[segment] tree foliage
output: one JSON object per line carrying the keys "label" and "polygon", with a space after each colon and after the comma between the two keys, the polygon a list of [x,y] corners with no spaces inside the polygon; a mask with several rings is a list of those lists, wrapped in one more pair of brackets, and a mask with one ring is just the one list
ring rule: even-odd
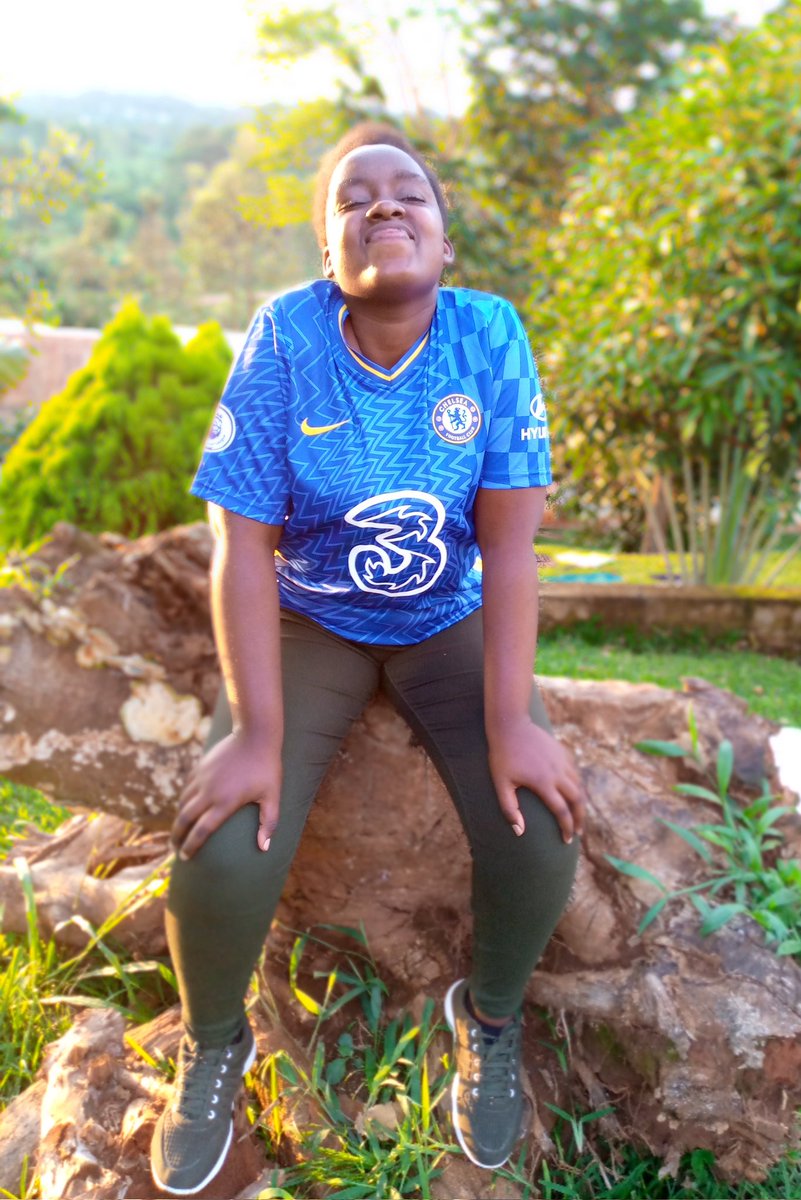
{"label": "tree foliage", "polygon": [[564,196],[566,177],[595,136],[620,123],[657,89],[664,88],[676,62],[695,43],[712,41],[721,28],[705,17],[700,0],[480,0],[477,19],[464,29],[474,97],[467,120],[473,175],[464,177],[467,189],[502,236],[494,238],[508,282],[505,292],[522,301],[531,264],[525,250],[531,230],[554,223]]}
{"label": "tree foliage", "polygon": [[277,164],[273,174],[265,172],[260,138],[250,126],[241,128],[231,156],[216,165],[206,184],[194,193],[192,204],[181,223],[184,260],[194,273],[195,293],[202,295],[204,308],[234,328],[245,327],[255,308],[265,297],[316,273],[319,257],[310,228],[298,224],[298,209],[303,207],[288,185],[291,166],[283,173]]}
{"label": "tree foliage", "polygon": [[113,530],[133,537],[201,517],[204,506],[187,492],[209,419],[230,365],[231,352],[217,324],[205,324],[185,347],[164,317],[146,319],[134,303],[127,304],[103,332],[86,367],[73,374],[64,391],[48,400],[8,454],[0,481],[0,538],[6,545],[25,544],[47,532],[57,520],[67,520],[91,531]]}
{"label": "tree foliage", "polygon": [[[261,55],[270,66],[303,62],[311,74],[321,54],[333,61],[339,72],[332,96],[304,102],[294,108],[266,114],[257,125],[263,146],[257,162],[269,183],[263,204],[249,207],[250,214],[267,215],[273,224],[309,223],[313,181],[320,158],[352,124],[368,119],[387,121],[402,128],[424,155],[432,159],[448,194],[457,252],[457,266],[449,272],[451,282],[473,283],[490,275],[498,285],[504,272],[494,246],[505,233],[463,184],[472,174],[463,121],[452,114],[438,114],[425,104],[425,94],[413,83],[413,64],[406,61],[398,35],[403,27],[413,43],[412,32],[421,13],[412,6],[393,15],[371,12],[364,27],[345,24],[334,7],[325,8],[285,9],[264,19],[260,29]],[[439,1],[428,9],[429,22],[435,15],[452,37],[457,38],[462,25],[455,9]],[[367,51],[366,32],[375,44],[396,45],[399,57],[383,58]],[[393,89],[393,72],[404,85],[400,89],[407,102],[401,111],[393,110],[390,98]],[[480,226],[482,237],[473,236]]]}
{"label": "tree foliage", "polygon": [[624,474],[648,459],[679,479],[682,455],[702,454],[715,472],[723,444],[746,447],[778,477],[798,464],[801,433],[801,6],[797,0],[783,13],[723,46],[703,51],[685,65],[682,90],[658,100],[621,130],[606,137],[575,179],[558,228],[543,250],[549,289],[532,297],[529,310],[545,352],[548,377],[558,381],[558,402],[554,405],[555,445],[565,447],[575,474]]}
{"label": "tree foliage", "polygon": [[[43,226],[47,226],[75,200],[85,196],[97,185],[97,173],[90,167],[88,146],[76,135],[57,128],[49,129],[44,140],[37,145],[24,134],[24,120],[17,110],[6,101],[0,101],[0,126],[4,126],[0,140],[0,309],[37,314],[46,307],[47,299],[31,266],[33,250]],[[13,139],[9,127],[15,131]]]}
{"label": "tree foliage", "polygon": [[[0,126],[0,158],[13,179],[13,192],[5,193],[0,239],[7,251],[0,280],[0,311],[18,317],[32,295],[34,313],[64,324],[103,327],[125,295],[135,296],[147,312],[168,312],[174,320],[193,322],[205,316],[199,297],[192,292],[178,229],[178,217],[190,206],[192,193],[205,185],[215,165],[228,156],[234,141],[234,122],[246,114],[194,106],[177,100],[95,94],[74,98],[23,98],[24,116]],[[77,168],[73,187],[63,189],[65,178],[43,168],[52,161],[54,138],[75,147],[78,153],[61,164]],[[33,173],[39,194],[25,183]]]}

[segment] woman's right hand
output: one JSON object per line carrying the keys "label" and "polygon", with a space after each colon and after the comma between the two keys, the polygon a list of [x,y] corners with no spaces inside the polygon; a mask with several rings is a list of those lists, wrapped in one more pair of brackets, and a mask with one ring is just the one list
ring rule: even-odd
{"label": "woman's right hand", "polygon": [[180,858],[189,860],[220,825],[246,803],[258,803],[260,813],[257,840],[260,849],[267,851],[278,820],[282,774],[280,749],[271,745],[269,739],[237,730],[209,750],[193,771],[179,801],[179,812],[172,828],[172,842]]}

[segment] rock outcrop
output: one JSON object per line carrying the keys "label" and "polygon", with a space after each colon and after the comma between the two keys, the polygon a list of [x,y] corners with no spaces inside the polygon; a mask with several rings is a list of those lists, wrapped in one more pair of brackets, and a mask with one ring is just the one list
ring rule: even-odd
{"label": "rock outcrop", "polygon": [[206,526],[197,524],[133,542],[109,535],[94,537],[61,523],[37,555],[19,565],[20,586],[0,589],[0,774],[39,789],[64,804],[97,809],[151,826],[166,825],[186,774],[199,755],[219,681],[209,615],[207,579],[212,540]]}
{"label": "rock outcrop", "polygon": [[[549,679],[540,684],[556,730],[575,753],[589,798],[587,830],[574,896],[529,987],[526,1057],[538,1106],[535,1143],[546,1148],[553,1104],[573,1103],[579,1111],[613,1107],[602,1129],[608,1137],[627,1137],[661,1156],[673,1172],[684,1149],[709,1148],[727,1179],[761,1178],[795,1136],[794,1114],[801,1101],[801,969],[793,958],[777,958],[754,921],[741,916],[706,938],[700,935],[698,914],[686,900],[674,902],[640,935],[637,924],[658,895],[652,883],[617,871],[609,857],[637,864],[674,891],[701,882],[706,865],[669,824],[685,828],[720,819],[713,802],[676,793],[677,782],[710,784],[718,746],[726,738],[736,750],[731,792],[736,802],[754,797],[764,776],[776,787],[768,742],[774,726],[749,714],[745,703],[696,679],[677,692],[646,685]],[[24,736],[13,719],[0,739],[5,772],[49,789],[60,801],[108,812],[95,822],[82,815],[56,835],[36,835],[15,849],[28,865],[0,867],[6,926],[24,929],[25,910],[19,875],[29,868],[42,926],[56,937],[77,938],[76,914],[96,927],[129,889],[139,887],[136,901],[114,934],[137,954],[162,953],[161,890],[141,887],[152,871],[165,867],[169,851],[163,834],[174,804],[175,783],[160,790],[154,783],[160,770],[175,779],[199,753],[199,735],[217,686],[205,593],[208,541],[203,530],[191,528],[130,544],[91,539],[68,601],[3,597],[8,635],[3,698],[32,730]],[[318,922],[365,928],[375,962],[396,1008],[419,1003],[421,991],[438,998],[469,961],[469,855],[452,806],[431,764],[387,703],[379,698],[353,728],[323,786],[285,892],[266,967],[271,987],[300,1031],[306,1018],[284,983],[293,934]],[[168,687],[177,698],[157,740],[133,742],[121,713],[143,681]],[[568,1032],[568,1075],[543,1046],[540,1005]],[[654,758],[635,749],[642,739],[683,742],[689,752],[684,758]],[[320,988],[313,971],[330,966],[330,953],[310,942],[303,961],[308,991]],[[78,759],[86,728],[96,730],[104,754]],[[797,819],[786,819],[787,845],[799,846]],[[698,732],[695,753],[690,754],[690,705]],[[31,1096],[15,1101],[29,1124]],[[26,736],[28,749],[14,757],[14,739]],[[61,550],[74,546],[77,535],[66,531]],[[76,1026],[78,1041],[89,1028],[84,1017]],[[129,816],[152,826],[150,831],[129,824]]]}

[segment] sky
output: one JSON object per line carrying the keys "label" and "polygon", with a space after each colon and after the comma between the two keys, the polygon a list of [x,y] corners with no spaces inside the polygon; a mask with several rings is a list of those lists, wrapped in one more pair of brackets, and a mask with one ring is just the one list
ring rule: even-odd
{"label": "sky", "polygon": [[[281,102],[290,103],[320,92],[320,81],[333,78],[329,64],[322,61],[295,70],[265,67],[255,56],[259,15],[293,6],[290,0],[136,0],[0,0],[0,95],[20,98],[29,93],[76,94],[90,90],[176,96],[196,103],[237,107]],[[401,31],[400,46],[390,44],[386,34],[374,42],[377,53],[398,62],[393,107],[410,107],[413,89],[424,92],[427,103],[441,111],[460,111],[466,95],[453,44],[437,22],[424,18]],[[383,25],[381,17],[399,11],[393,0],[341,0],[336,7],[361,28]],[[740,24],[755,24],[778,0],[705,0],[708,12],[735,14]],[[307,7],[310,0],[300,0],[298,7]]]}

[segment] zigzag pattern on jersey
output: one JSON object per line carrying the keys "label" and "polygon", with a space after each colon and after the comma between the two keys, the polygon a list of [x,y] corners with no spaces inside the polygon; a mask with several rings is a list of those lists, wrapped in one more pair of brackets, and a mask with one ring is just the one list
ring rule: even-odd
{"label": "zigzag pattern on jersey", "polygon": [[[421,640],[465,615],[480,604],[480,579],[473,569],[476,551],[472,527],[474,490],[490,469],[491,487],[544,481],[531,467],[547,459],[541,444],[518,447],[519,430],[530,423],[529,405],[537,386],[530,357],[513,349],[525,336],[511,305],[480,293],[443,289],[428,344],[393,381],[384,380],[363,367],[343,345],[336,318],[342,295],[332,283],[320,281],[282,297],[254,323],[254,337],[235,367],[222,398],[238,424],[235,441],[227,450],[205,456],[193,491],[244,515],[275,522],[289,510],[278,566],[283,603],[356,640],[400,644]],[[454,445],[437,436],[430,419],[437,402],[451,394],[468,394],[485,414],[480,430],[470,442]],[[446,511],[447,559],[434,532]],[[491,412],[502,393],[507,414],[511,400],[517,410],[509,416]],[[484,454],[490,432],[492,451]]]}
{"label": "zigzag pattern on jersey", "polygon": [[[454,448],[430,436],[430,399],[420,386],[425,380],[420,372],[415,386],[408,386],[383,397],[380,416],[366,417],[364,427],[349,437],[342,431],[341,443],[331,441],[298,447],[311,453],[319,449],[319,467],[310,486],[303,486],[286,531],[293,536],[297,525],[300,550],[312,538],[327,551],[343,550],[343,531],[340,525],[343,513],[343,496],[350,499],[348,507],[379,493],[402,491],[430,491],[435,479],[437,495],[453,515],[461,516],[460,527],[463,540],[471,535],[470,523],[464,515],[464,496],[474,485],[478,465],[474,453],[454,453]],[[463,570],[463,554],[450,556],[442,582],[447,584],[451,575],[455,586]],[[359,453],[345,453],[343,443],[357,440]],[[346,531],[349,544],[356,535],[356,530]]]}

